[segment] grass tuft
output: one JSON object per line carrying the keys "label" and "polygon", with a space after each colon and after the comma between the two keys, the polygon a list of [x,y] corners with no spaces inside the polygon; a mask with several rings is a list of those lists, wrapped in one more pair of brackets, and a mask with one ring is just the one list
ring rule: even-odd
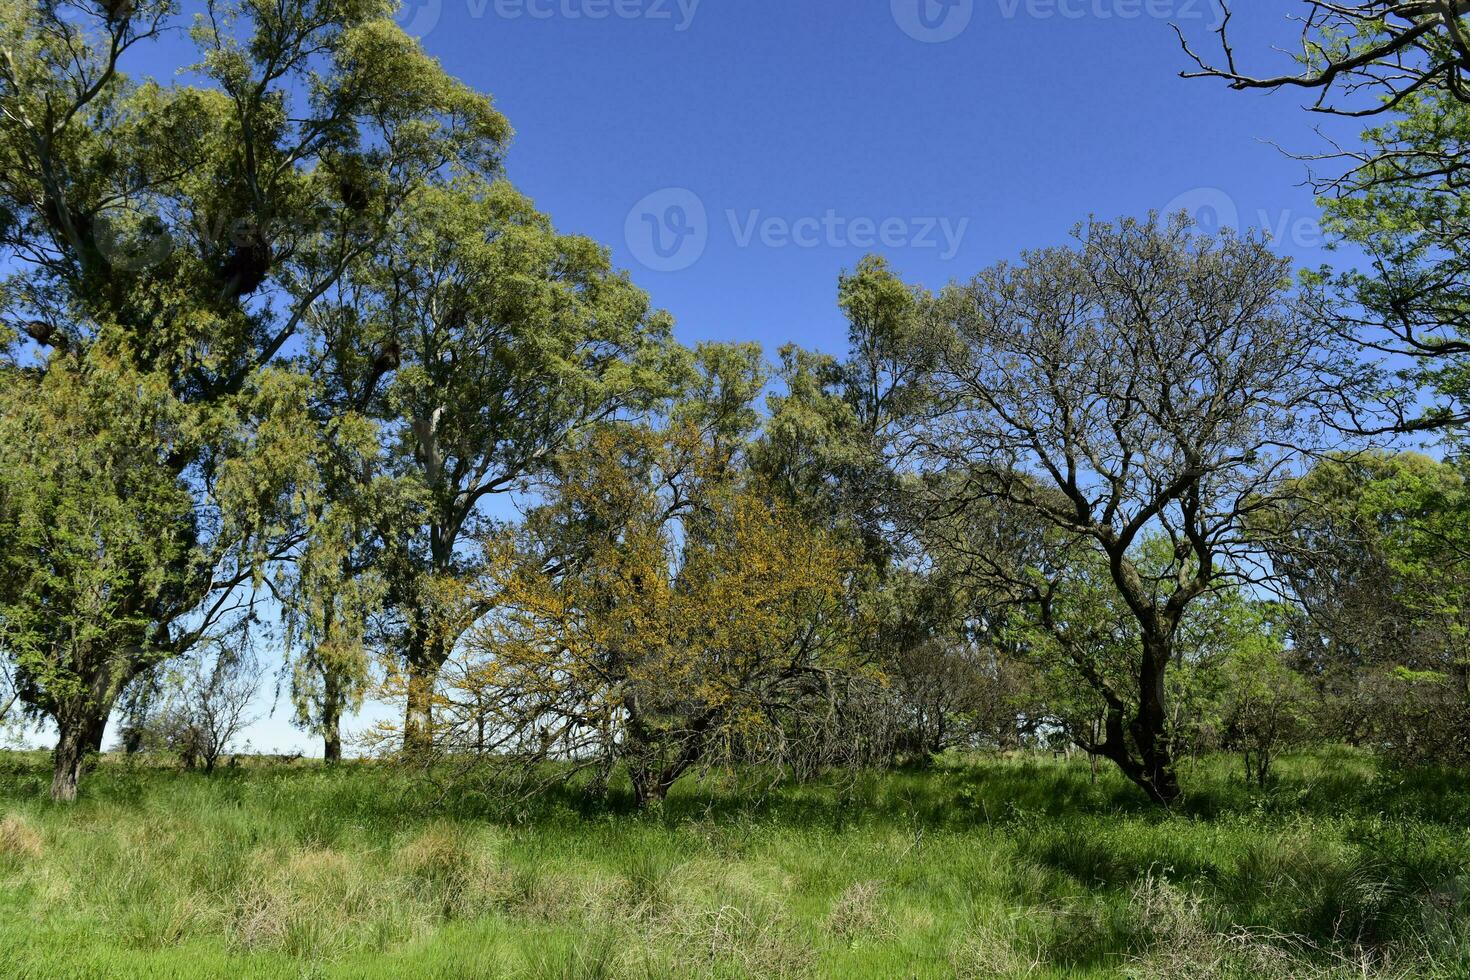
{"label": "grass tuft", "polygon": [[43,853],[43,840],[41,834],[22,816],[15,814],[7,814],[0,822],[0,859],[13,859],[19,861],[32,861],[40,859]]}
{"label": "grass tuft", "polygon": [[856,882],[846,888],[834,902],[825,922],[827,930],[840,941],[851,945],[864,938],[880,936],[884,927],[884,914],[881,902],[883,887],[882,881],[869,880]]}

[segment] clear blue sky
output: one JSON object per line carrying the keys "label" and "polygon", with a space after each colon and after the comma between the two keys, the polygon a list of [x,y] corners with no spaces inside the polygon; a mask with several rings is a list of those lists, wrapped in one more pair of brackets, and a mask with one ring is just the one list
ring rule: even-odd
{"label": "clear blue sky", "polygon": [[[399,21],[459,78],[494,95],[518,132],[508,159],[509,176],[565,229],[608,243],[618,264],[676,317],[679,340],[758,340],[771,352],[787,341],[838,351],[845,331],[835,306],[835,279],[869,251],[883,252],[906,278],[935,288],[1029,247],[1055,243],[1090,212],[1109,218],[1184,203],[1212,222],[1220,216],[1283,233],[1282,250],[1308,265],[1323,262],[1304,167],[1265,141],[1299,151],[1320,150],[1298,96],[1230,93],[1221,83],[1178,79],[1187,63],[1169,25],[1172,19],[1204,47],[1218,17],[1212,0],[411,0]],[[1296,0],[1254,0],[1236,19],[1240,55],[1269,61],[1268,48],[1295,35],[1284,19]],[[248,733],[257,750],[321,749],[289,726],[284,705]]]}
{"label": "clear blue sky", "polygon": [[[1218,18],[1213,0],[417,0],[401,20],[450,71],[494,95],[518,132],[508,160],[509,176],[563,227],[609,243],[617,262],[677,318],[679,339],[756,339],[773,351],[787,340],[833,349],[844,337],[834,303],[836,276],[868,251],[883,251],[906,277],[934,288],[1026,248],[1055,242],[1083,217],[1137,214],[1183,200],[1210,213],[1222,190],[1243,224],[1287,229],[1285,250],[1311,265],[1320,262],[1312,196],[1301,184],[1305,168],[1262,140],[1299,150],[1320,150],[1298,97],[1232,93],[1219,83],[1178,79],[1186,61],[1169,26],[1171,19],[1206,46]],[[1296,0],[1252,0],[1255,9],[1235,17],[1242,56],[1269,58],[1268,45],[1295,36],[1285,17]],[[706,213],[702,223],[687,196],[669,189],[689,190]],[[656,227],[669,260],[650,248]]]}

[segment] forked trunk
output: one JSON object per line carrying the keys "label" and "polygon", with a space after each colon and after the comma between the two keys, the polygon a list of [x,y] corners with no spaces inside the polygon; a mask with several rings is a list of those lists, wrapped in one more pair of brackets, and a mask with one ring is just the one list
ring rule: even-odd
{"label": "forked trunk", "polygon": [[641,810],[662,802],[668,793],[659,785],[659,781],[651,771],[642,769],[631,769],[630,776],[633,788],[634,800],[636,807]]}
{"label": "forked trunk", "polygon": [[665,769],[630,769],[630,776],[633,786],[635,806],[641,810],[663,803],[674,784],[688,766],[677,763]]}
{"label": "forked trunk", "polygon": [[633,744],[641,747],[630,752],[626,758],[629,776],[633,786],[635,803],[641,809],[663,802],[674,784],[701,759],[704,747],[704,735],[710,726],[711,718],[707,715],[692,724],[677,752],[671,755],[663,747],[646,743],[646,731],[636,719],[630,720],[630,732],[639,733],[633,736]]}
{"label": "forked trunk", "polygon": [[1125,704],[1119,699],[1113,699],[1102,721],[1104,735],[1101,741],[1090,746],[1089,751],[1113,761],[1127,778],[1145,792],[1152,802],[1168,807],[1178,801],[1182,794],[1175,769],[1169,742],[1164,685],[1164,672],[1172,653],[1168,639],[1152,638],[1145,640],[1140,676],[1139,704],[1125,726]]}

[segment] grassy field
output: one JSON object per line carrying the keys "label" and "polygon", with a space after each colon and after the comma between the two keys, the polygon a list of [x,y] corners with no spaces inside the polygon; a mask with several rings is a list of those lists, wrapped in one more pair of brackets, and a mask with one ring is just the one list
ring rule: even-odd
{"label": "grassy field", "polygon": [[492,800],[466,791],[446,797],[391,770],[372,766],[252,765],[206,777],[106,760],[89,777],[82,802],[67,810],[43,801],[49,774],[42,754],[0,756],[0,977],[15,978],[818,977],[1159,977],[1470,976],[1470,778],[1456,773],[1382,773],[1365,757],[1343,753],[1287,759],[1279,787],[1248,792],[1228,759],[1189,771],[1190,803],[1173,815],[1158,814],[1106,770],[1094,786],[1084,763],[1034,759],[984,760],[771,790],[733,782],[688,782],[655,814],[631,814],[624,799],[594,800],[568,792],[508,814]]}

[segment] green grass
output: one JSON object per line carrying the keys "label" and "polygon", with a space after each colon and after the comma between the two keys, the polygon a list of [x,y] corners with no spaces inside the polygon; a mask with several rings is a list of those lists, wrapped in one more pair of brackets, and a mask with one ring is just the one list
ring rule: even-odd
{"label": "green grass", "polygon": [[1033,759],[958,761],[935,768],[769,788],[732,779],[682,783],[657,814],[633,814],[624,795],[604,802],[565,790],[509,810],[484,792],[445,793],[383,766],[252,765],[207,777],[106,761],[88,776],[80,803],[60,809],[43,800],[49,774],[41,754],[0,756],[0,975],[9,978],[151,978],[1009,977],[1470,976],[1470,776],[1453,772],[1383,773],[1365,756],[1340,752],[1284,760],[1280,785],[1264,793],[1244,788],[1230,759],[1210,761],[1187,772],[1190,800],[1176,814],[1157,813],[1111,772],[1092,785],[1084,763]]}

